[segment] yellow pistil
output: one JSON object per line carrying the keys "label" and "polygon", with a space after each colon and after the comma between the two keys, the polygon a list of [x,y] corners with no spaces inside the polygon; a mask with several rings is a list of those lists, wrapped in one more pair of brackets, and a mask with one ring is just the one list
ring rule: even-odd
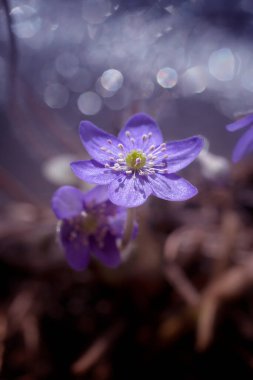
{"label": "yellow pistil", "polygon": [[138,170],[142,168],[146,163],[146,157],[144,153],[136,150],[132,150],[126,157],[126,163],[129,168],[133,170]]}
{"label": "yellow pistil", "polygon": [[98,221],[96,217],[94,215],[90,214],[82,215],[81,223],[81,227],[85,233],[89,235],[91,234],[95,234],[97,230],[98,226]]}

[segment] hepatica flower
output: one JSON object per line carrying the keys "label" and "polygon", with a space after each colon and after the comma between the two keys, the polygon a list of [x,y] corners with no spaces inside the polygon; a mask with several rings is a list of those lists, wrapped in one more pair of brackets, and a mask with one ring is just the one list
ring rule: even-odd
{"label": "hepatica flower", "polygon": [[232,157],[233,162],[237,162],[243,158],[246,154],[250,153],[253,149],[253,114],[249,114],[249,115],[226,126],[226,127],[228,131],[233,132],[245,127],[249,127],[249,128],[241,137],[238,141],[235,147],[233,152]]}
{"label": "hepatica flower", "polygon": [[117,244],[117,239],[122,238],[126,214],[126,209],[116,206],[109,201],[104,186],[99,186],[84,194],[79,190],[71,186],[63,186],[56,191],[52,199],[52,208],[57,218],[61,221],[59,231],[60,240],[65,251],[67,260],[70,266],[76,270],[82,270],[86,268],[92,255],[108,267],[117,267],[120,263],[120,253]]}
{"label": "hepatica flower", "polygon": [[107,133],[88,121],[80,122],[80,135],[82,143],[92,158],[90,161],[80,161],[70,164],[76,176],[87,182],[108,186],[109,199],[115,204],[127,207],[141,206],[151,194],[166,200],[179,201],[186,200],[196,195],[197,189],[187,181],[174,173],[184,168],[194,160],[203,147],[203,138],[195,136],[184,140],[165,143],[160,130],[155,121],[148,115],[141,113],[130,118],[117,137]]}

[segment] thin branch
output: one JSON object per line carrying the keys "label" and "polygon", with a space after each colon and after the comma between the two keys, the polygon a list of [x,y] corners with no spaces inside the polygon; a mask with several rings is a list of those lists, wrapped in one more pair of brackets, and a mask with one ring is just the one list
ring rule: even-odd
{"label": "thin branch", "polygon": [[120,334],[124,328],[124,324],[121,322],[112,327],[103,335],[96,340],[87,351],[82,354],[80,358],[72,365],[72,372],[76,375],[84,374],[108,351],[111,346],[113,342]]}
{"label": "thin branch", "polygon": [[131,240],[132,235],[134,226],[135,214],[135,208],[129,208],[127,212],[127,218],[126,222],[123,236],[121,244],[121,250],[125,249]]}
{"label": "thin branch", "polygon": [[12,99],[12,95],[16,93],[15,92],[14,87],[16,87],[16,75],[17,71],[18,53],[16,40],[12,27],[13,22],[12,18],[9,4],[8,0],[2,0],[3,8],[6,16],[10,45],[10,53],[9,76],[9,94],[10,100]]}

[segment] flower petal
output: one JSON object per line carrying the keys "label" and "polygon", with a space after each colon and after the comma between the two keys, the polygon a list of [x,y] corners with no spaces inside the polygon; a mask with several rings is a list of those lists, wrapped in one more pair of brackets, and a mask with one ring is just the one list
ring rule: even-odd
{"label": "flower petal", "polygon": [[253,114],[250,114],[230,124],[226,125],[226,129],[231,132],[238,130],[249,125],[253,123]]}
{"label": "flower petal", "polygon": [[204,145],[204,138],[197,136],[193,136],[193,137],[182,140],[177,141],[173,141],[166,144],[167,146],[167,153],[169,157],[166,161],[167,161],[167,166],[166,168],[168,173],[173,173],[178,171],[184,168],[188,165],[195,159],[202,149]]}
{"label": "flower petal", "polygon": [[117,212],[112,215],[109,215],[108,217],[108,221],[110,228],[111,233],[119,238],[120,238],[123,236],[124,230],[125,225],[127,216],[127,209],[124,207],[120,207],[113,204],[114,206],[117,210]]}
{"label": "flower petal", "polygon": [[156,174],[152,180],[150,180],[150,184],[152,189],[153,194],[159,198],[167,200],[176,201],[181,201],[189,199],[196,195],[198,191],[194,186],[184,179],[174,174],[170,174],[164,175],[160,174]]}
{"label": "flower petal", "polygon": [[108,186],[106,185],[98,185],[87,192],[83,194],[83,196],[85,204],[90,205],[88,204],[97,205],[108,200]]}
{"label": "flower petal", "polygon": [[[138,113],[130,118],[120,132],[118,136],[119,138],[125,145],[129,149],[145,149],[146,146],[149,147],[152,145],[159,145],[163,142],[163,138],[160,130],[158,126],[154,120],[148,115],[144,113]],[[142,140],[144,135],[148,136],[149,133],[153,134],[145,141]],[[126,136],[126,132],[130,132],[130,137]],[[130,141],[131,138],[135,140]]]}
{"label": "flower petal", "polygon": [[253,151],[253,127],[252,127],[244,133],[238,141],[234,149],[232,157],[233,162],[235,162],[235,163],[242,159],[244,156],[252,151]]}
{"label": "flower petal", "polygon": [[118,138],[102,130],[97,127],[92,123],[88,121],[82,121],[80,124],[80,137],[83,144],[85,148],[92,158],[101,163],[108,162],[109,158],[117,156],[121,152],[118,147],[118,144],[121,143]]}
{"label": "flower petal", "polygon": [[100,248],[96,241],[94,241],[92,245],[92,252],[95,257],[106,266],[113,268],[117,267],[121,262],[121,259],[119,249],[117,248],[115,236],[108,232],[105,237],[103,241],[103,245],[102,243]]}
{"label": "flower petal", "polygon": [[104,185],[110,183],[116,176],[116,174],[110,169],[104,167],[104,166],[93,160],[89,160],[91,161],[80,161],[74,162],[70,164],[74,174],[82,180],[91,183],[95,184]]}
{"label": "flower petal", "polygon": [[83,201],[84,195],[81,191],[74,187],[70,186],[63,186],[58,189],[54,194],[52,198],[52,208],[55,214],[58,219],[68,219],[72,218],[77,215],[80,214],[83,209]]}
{"label": "flower petal", "polygon": [[83,233],[81,233],[79,229],[75,229],[75,224],[73,220],[71,221],[64,221],[61,227],[60,234],[61,242],[65,251],[66,258],[68,263],[70,267],[77,271],[80,271],[86,268],[89,262],[90,258],[90,248],[87,236]]}
{"label": "flower petal", "polygon": [[109,184],[109,199],[117,205],[125,207],[135,207],[140,205],[145,202],[152,191],[147,178],[138,175],[129,177],[123,174],[121,174]]}

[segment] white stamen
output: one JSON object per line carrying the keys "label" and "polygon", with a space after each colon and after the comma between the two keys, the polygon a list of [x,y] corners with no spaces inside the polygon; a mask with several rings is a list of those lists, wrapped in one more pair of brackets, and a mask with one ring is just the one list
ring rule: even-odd
{"label": "white stamen", "polygon": [[[146,161],[143,166],[139,164],[143,163],[141,157],[136,157],[132,168],[128,167],[126,163],[126,156],[124,144],[120,143],[117,146],[119,150],[116,154],[103,146],[99,149],[106,152],[110,155],[108,162],[104,166],[105,168],[117,172],[122,172],[127,175],[131,175],[134,181],[135,181],[137,175],[142,176],[152,176],[157,173],[164,174],[168,173],[167,162],[162,160],[167,160],[169,156],[167,153],[166,143],[163,143],[157,146],[153,144],[148,147],[148,152],[147,150],[145,154],[142,150],[137,149],[138,152],[145,156]],[[132,137],[130,132],[126,131],[125,133],[131,143],[134,145],[136,144],[136,140]],[[142,135],[142,141],[144,142],[153,135],[151,132],[150,133]],[[109,139],[107,141],[108,144],[113,145],[113,141]],[[142,168],[138,168],[139,165]]]}
{"label": "white stamen", "polygon": [[167,173],[167,169],[156,169],[158,173],[164,174]]}

